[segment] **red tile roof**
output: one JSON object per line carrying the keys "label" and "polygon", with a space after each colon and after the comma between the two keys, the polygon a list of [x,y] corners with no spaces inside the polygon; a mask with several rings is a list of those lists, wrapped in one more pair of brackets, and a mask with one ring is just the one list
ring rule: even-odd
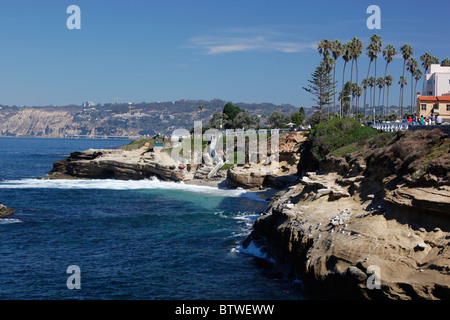
{"label": "red tile roof", "polygon": [[436,101],[438,100],[437,97],[433,96],[419,96],[418,99],[422,101]]}
{"label": "red tile roof", "polygon": [[450,101],[450,96],[436,96],[438,97],[432,96],[419,96],[418,99],[422,101]]}

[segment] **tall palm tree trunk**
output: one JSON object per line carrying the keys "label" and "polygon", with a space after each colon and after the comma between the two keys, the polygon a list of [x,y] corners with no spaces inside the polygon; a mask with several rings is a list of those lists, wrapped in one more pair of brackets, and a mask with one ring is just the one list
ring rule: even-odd
{"label": "tall palm tree trunk", "polygon": [[388,109],[389,107],[389,102],[388,104],[389,98],[389,86],[387,86],[387,94],[386,99],[387,101],[386,105]]}
{"label": "tall palm tree trunk", "polygon": [[[384,105],[385,97],[385,92],[386,86],[384,86],[383,89],[383,94],[382,111],[382,118],[385,114],[385,103]],[[386,82],[387,71],[388,63],[388,62],[386,64],[385,70],[385,74],[384,78]]]}
{"label": "tall palm tree trunk", "polygon": [[[378,104],[380,107],[380,102],[382,89],[380,86],[379,91],[379,95]],[[381,115],[382,117],[382,114]]]}
{"label": "tall palm tree trunk", "polygon": [[[377,75],[376,77],[377,71],[376,73],[377,69],[377,59],[375,56],[375,66],[374,70],[375,74],[375,80],[377,79]],[[373,102],[373,106],[375,109],[375,95],[374,93]]]}
{"label": "tall palm tree trunk", "polygon": [[[344,92],[345,75],[345,72],[347,61],[344,62],[343,75],[342,88],[342,92]],[[342,99],[341,97],[340,104],[340,117],[342,118],[343,111],[342,108]]]}
{"label": "tall palm tree trunk", "polygon": [[[400,113],[401,113],[400,116],[402,120],[403,118],[403,95],[404,89],[402,84],[401,86],[401,96]],[[404,77],[405,71],[406,59],[404,59],[403,72],[403,79]]]}
{"label": "tall palm tree trunk", "polygon": [[[414,92],[417,93],[417,87],[418,79],[417,81],[416,79],[415,84]],[[417,112],[417,104],[416,106],[416,114]]]}
{"label": "tall palm tree trunk", "polygon": [[[358,80],[358,65],[357,60],[355,60],[356,72],[356,83],[357,87],[359,85]],[[356,102],[356,113],[359,112],[359,97],[357,97]]]}
{"label": "tall palm tree trunk", "polygon": [[[354,59],[352,59],[351,70],[350,86],[350,88],[352,88],[352,84],[354,83],[352,81],[353,77],[352,79],[353,73],[353,65]],[[351,111],[354,97],[353,94],[352,94],[350,107],[348,112],[350,115]]]}
{"label": "tall palm tree trunk", "polygon": [[365,88],[364,91],[364,104],[363,108],[364,118],[365,120],[366,112],[366,102],[367,88]]}
{"label": "tall palm tree trunk", "polygon": [[[372,60],[370,60],[369,65],[367,76],[367,79],[369,79],[370,70],[371,66]],[[364,100],[364,117],[366,117],[366,97]],[[369,102],[371,100],[370,98]],[[369,105],[370,107],[370,102]]]}
{"label": "tall palm tree trunk", "polygon": [[414,72],[411,72],[411,114],[415,113],[413,111],[413,93],[414,95],[413,91],[414,87],[413,89],[414,85],[413,87],[413,78]]}
{"label": "tall palm tree trunk", "polygon": [[336,84],[335,80],[336,66],[333,69],[333,87],[334,85],[333,92],[334,99],[333,106],[333,112],[335,115],[336,111],[336,87],[335,83]]}

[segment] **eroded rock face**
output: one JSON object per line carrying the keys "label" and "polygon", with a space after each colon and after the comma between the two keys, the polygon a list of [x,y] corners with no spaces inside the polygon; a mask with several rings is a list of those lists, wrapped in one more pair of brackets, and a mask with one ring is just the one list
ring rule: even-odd
{"label": "eroded rock face", "polygon": [[58,161],[54,163],[53,170],[49,172],[48,178],[52,179],[71,178],[102,179],[137,180],[144,179],[155,176],[163,180],[179,181],[183,179],[184,173],[180,170],[178,165],[171,159],[169,155],[161,152],[155,153],[146,153],[144,149],[140,149],[135,151],[113,150],[89,150],[81,152],[74,152],[66,159]]}
{"label": "eroded rock face", "polygon": [[297,171],[297,164],[300,157],[298,151],[300,146],[306,139],[302,132],[289,132],[291,133],[280,135],[278,161],[269,162],[266,164],[257,164],[235,165],[228,170],[227,175],[227,183],[229,187],[240,187],[246,189],[252,189],[262,187],[268,187],[280,189],[293,184],[297,182],[298,178]]}
{"label": "eroded rock face", "polygon": [[397,209],[370,197],[365,200],[356,195],[331,201],[325,197],[317,198],[307,185],[296,185],[278,194],[270,205],[268,212],[255,222],[254,230],[245,243],[255,242],[263,245],[267,253],[287,275],[303,279],[306,284],[323,292],[328,292],[333,298],[345,295],[350,298],[381,299],[448,299],[450,295],[450,224],[447,216],[437,214],[433,219],[422,215],[430,215],[417,210],[414,214]]}
{"label": "eroded rock face", "polygon": [[423,188],[417,188],[403,187],[388,191],[386,194],[385,200],[389,202],[393,205],[406,208],[413,208],[416,210],[421,210],[425,212],[432,212],[439,213],[450,216],[450,187],[446,186],[436,188],[431,188],[427,187]]}
{"label": "eroded rock face", "polygon": [[239,187],[247,189],[256,188],[261,187],[264,183],[265,178],[266,180],[267,172],[263,166],[239,166],[235,165],[227,171],[227,185],[230,187]]}
{"label": "eroded rock face", "polygon": [[6,217],[14,214],[14,210],[10,208],[7,207],[0,202],[0,218]]}

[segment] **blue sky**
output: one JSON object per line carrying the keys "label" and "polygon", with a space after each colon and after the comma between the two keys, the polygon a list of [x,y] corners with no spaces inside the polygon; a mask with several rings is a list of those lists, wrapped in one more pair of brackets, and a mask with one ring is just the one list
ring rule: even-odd
{"label": "blue sky", "polygon": [[[113,102],[116,97],[125,98],[120,102],[169,101],[184,99],[222,99],[228,101],[253,103],[268,102],[277,104],[288,103],[298,107],[311,107],[311,95],[302,89],[321,59],[316,49],[316,43],[324,38],[345,42],[356,36],[367,46],[370,36],[376,33],[383,37],[383,46],[390,42],[399,52],[401,44],[408,43],[413,46],[416,60],[427,51],[441,59],[450,56],[449,26],[450,6],[449,0],[433,1],[371,1],[359,0],[337,1],[241,0],[237,1],[195,0],[184,1],[62,0],[45,1],[1,0],[0,5],[0,104],[22,106],[79,104],[88,100],[97,103]],[[367,7],[373,3],[381,8],[381,30],[370,30],[366,27]],[[67,7],[73,4],[81,8],[81,30],[70,30],[66,27]],[[388,68],[396,83],[402,71],[402,59],[397,57]],[[364,53],[359,60],[359,81],[367,75],[368,59]],[[392,86],[390,102],[398,101],[398,86]],[[378,63],[378,75],[384,74],[384,61],[381,56]],[[337,65],[337,72],[340,76],[343,63],[340,58]]]}

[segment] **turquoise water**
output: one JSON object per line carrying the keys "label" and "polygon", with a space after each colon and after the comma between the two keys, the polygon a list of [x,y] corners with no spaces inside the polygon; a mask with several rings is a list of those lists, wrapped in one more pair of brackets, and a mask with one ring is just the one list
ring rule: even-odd
{"label": "turquoise water", "polygon": [[[240,244],[251,230],[253,221],[265,210],[267,203],[250,199],[242,190],[223,190],[151,180],[141,181],[126,181],[104,180],[76,181],[68,180],[56,181],[40,180],[52,167],[54,161],[67,157],[70,152],[92,148],[106,148],[126,144],[128,141],[0,138],[0,201],[16,210],[16,215],[0,220],[0,299],[235,299],[307,299],[298,286],[278,276],[270,263],[241,250]],[[67,268],[72,265],[79,266],[81,288],[70,290],[67,286]]]}

